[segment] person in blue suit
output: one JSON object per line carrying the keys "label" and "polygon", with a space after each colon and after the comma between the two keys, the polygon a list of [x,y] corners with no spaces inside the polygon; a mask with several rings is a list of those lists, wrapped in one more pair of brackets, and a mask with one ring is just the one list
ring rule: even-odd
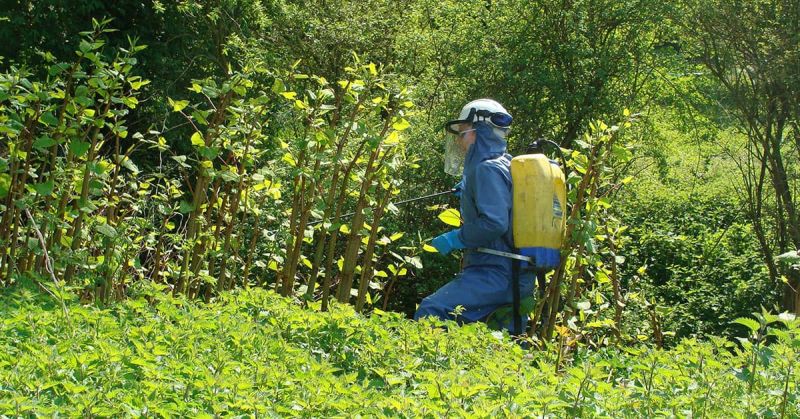
{"label": "person in blue suit", "polygon": [[[506,153],[506,137],[512,121],[511,115],[496,101],[489,99],[479,99],[467,103],[462,109],[458,119],[448,122],[445,127],[453,136],[447,140],[445,148],[445,172],[462,177],[456,189],[460,189],[460,210],[463,223],[460,228],[449,231],[433,239],[431,244],[443,255],[464,248],[463,270],[455,278],[435,292],[422,300],[415,315],[415,319],[431,316],[465,323],[483,321],[498,308],[512,303],[512,259],[501,256],[479,252],[478,247],[508,253],[512,252],[512,186],[510,170],[511,156]],[[521,295],[531,295],[533,290],[533,274],[526,273],[520,276]],[[511,331],[512,317],[501,323]],[[456,316],[456,306],[464,307]],[[528,321],[524,315],[521,320],[523,325]]]}

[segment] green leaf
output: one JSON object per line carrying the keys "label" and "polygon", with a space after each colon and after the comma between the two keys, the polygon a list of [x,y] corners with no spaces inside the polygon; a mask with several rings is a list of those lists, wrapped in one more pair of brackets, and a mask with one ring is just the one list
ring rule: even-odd
{"label": "green leaf", "polygon": [[295,166],[298,164],[297,163],[293,156],[289,153],[285,153],[282,158],[282,160],[291,166]]}
{"label": "green leaf", "polygon": [[37,137],[32,146],[40,150],[45,150],[58,143],[54,139],[47,136]]}
{"label": "green leaf", "polygon": [[130,158],[122,156],[121,165],[129,170],[135,174],[138,174],[140,171],[138,167],[132,162]]}
{"label": "green leaf", "polygon": [[209,160],[213,160],[214,159],[218,156],[220,151],[219,148],[215,147],[210,147],[200,146],[199,153],[202,156]]}
{"label": "green leaf", "polygon": [[421,260],[418,256],[414,256],[414,257],[409,258],[408,257],[407,262],[413,266],[418,269],[422,269],[423,267]]}
{"label": "green leaf", "polygon": [[169,157],[176,161],[179,165],[185,168],[189,168],[191,166],[186,163],[187,157],[184,155],[180,155],[176,156],[171,156]]}
{"label": "green leaf", "polygon": [[142,87],[150,83],[150,80],[144,80],[136,79],[136,81],[131,81],[129,82],[132,90],[138,90]]}
{"label": "green leaf", "polygon": [[81,40],[79,44],[79,50],[84,54],[90,51],[92,48],[91,44],[85,40]]}
{"label": "green leaf", "polygon": [[52,112],[46,112],[39,117],[39,121],[49,126],[57,126],[59,122]]}
{"label": "green leaf", "polygon": [[192,134],[191,138],[191,142],[193,146],[204,146],[205,142],[201,133],[200,132],[196,132]]}
{"label": "green leaf", "polygon": [[66,63],[60,63],[52,65],[49,69],[48,73],[50,76],[54,76],[58,74],[59,74],[69,68],[69,65]]}
{"label": "green leaf", "polygon": [[87,153],[91,146],[90,142],[83,141],[79,139],[73,139],[70,141],[69,148],[70,150],[75,156],[80,157],[84,156]]}
{"label": "green leaf", "polygon": [[778,321],[788,325],[789,324],[796,320],[797,316],[795,314],[787,312],[784,312],[778,315]]}
{"label": "green leaf", "polygon": [[195,210],[195,208],[193,204],[185,200],[181,200],[179,210],[180,213],[185,214],[189,213]]}
{"label": "green leaf", "polygon": [[111,226],[107,224],[103,223],[105,224],[98,224],[94,227],[98,232],[108,237],[112,238],[116,236],[117,234],[116,230]]}
{"label": "green leaf", "polygon": [[526,297],[521,299],[520,302],[520,309],[521,313],[523,313],[528,314],[533,312],[535,308],[535,300],[533,296],[528,296]]}
{"label": "green leaf", "polygon": [[410,127],[410,123],[406,120],[402,118],[400,118],[394,122],[392,126],[392,128],[398,131],[402,131]]}
{"label": "green leaf", "polygon": [[168,97],[168,101],[174,112],[179,112],[181,111],[189,105],[189,103],[187,100],[183,100],[175,101]]}
{"label": "green leaf", "polygon": [[229,170],[223,170],[216,173],[226,182],[233,182],[238,181],[239,177],[238,174]]}
{"label": "green leaf", "polygon": [[748,318],[741,317],[732,321],[731,323],[743,325],[747,327],[752,331],[755,332],[759,330],[760,328],[760,323],[755,320]]}
{"label": "green leaf", "polygon": [[54,182],[52,179],[44,183],[34,184],[34,188],[39,195],[46,196],[50,196],[54,189]]}
{"label": "green leaf", "polygon": [[284,84],[281,80],[276,78],[271,89],[273,93],[279,94],[284,93],[286,89]]}
{"label": "green leaf", "polygon": [[443,222],[448,225],[456,227],[460,227],[461,224],[460,213],[458,210],[450,208],[446,210],[438,215],[438,218]]}

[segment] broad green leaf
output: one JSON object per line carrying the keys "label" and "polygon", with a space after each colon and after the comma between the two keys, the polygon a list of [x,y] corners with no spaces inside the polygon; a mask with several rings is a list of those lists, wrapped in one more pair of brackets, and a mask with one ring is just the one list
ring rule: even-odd
{"label": "broad green leaf", "polygon": [[38,137],[34,142],[33,146],[38,149],[40,150],[44,150],[48,149],[57,143],[54,139],[47,136],[41,136],[43,137]]}
{"label": "broad green leaf", "polygon": [[200,132],[196,132],[192,134],[191,139],[191,144],[195,146],[204,146],[205,142],[201,133]]}
{"label": "broad green leaf", "polygon": [[436,248],[430,245],[426,244],[423,245],[423,250],[427,252],[435,253],[438,252]]}
{"label": "broad green leaf", "polygon": [[43,196],[47,196],[51,195],[54,189],[54,182],[52,179],[44,183],[34,184],[34,188],[38,194]]}
{"label": "broad green leaf", "polygon": [[182,100],[174,101],[170,98],[168,98],[168,101],[174,112],[180,112],[190,104],[187,100]]}
{"label": "broad green leaf", "polygon": [[438,218],[443,222],[448,225],[456,227],[461,227],[460,211],[451,208],[446,210],[438,215]]}
{"label": "broad green leaf", "polygon": [[57,63],[59,64],[55,64],[50,67],[48,73],[50,76],[54,76],[64,71],[70,67],[67,63]]}
{"label": "broad green leaf", "polygon": [[39,117],[39,121],[49,126],[57,126],[59,121],[58,120],[52,112],[46,112]]}
{"label": "broad green leaf", "polygon": [[595,274],[595,278],[599,284],[605,284],[610,282],[610,278],[609,277],[606,273],[602,271],[599,271]]}
{"label": "broad green leaf", "polygon": [[282,94],[286,90],[284,84],[280,79],[276,78],[271,89],[274,93],[278,94]]}
{"label": "broad green leaf", "polygon": [[114,238],[117,234],[116,230],[111,226],[107,224],[103,223],[105,224],[99,224],[95,226],[95,229],[100,233],[108,237]]}
{"label": "broad green leaf", "polygon": [[407,259],[407,260],[409,264],[418,269],[422,269],[423,267],[421,260],[419,256],[415,256],[413,257]]}
{"label": "broad green leaf", "polygon": [[301,263],[307,267],[308,269],[312,268],[312,264],[310,260],[306,257],[301,256]]}
{"label": "broad green leaf", "polygon": [[386,145],[394,145],[399,144],[400,140],[400,136],[398,132],[399,131],[393,131],[389,133],[384,141],[385,146]]}
{"label": "broad green leaf", "polygon": [[402,131],[410,127],[410,124],[406,119],[402,118],[397,118],[394,122],[392,126],[393,129],[398,131]]}
{"label": "broad green leaf", "polygon": [[150,80],[147,80],[135,79],[135,81],[131,81],[129,82],[132,90],[138,90],[142,87],[148,84],[150,84]]}
{"label": "broad green leaf", "polygon": [[130,96],[132,97],[127,97],[123,99],[123,103],[128,107],[133,110],[139,103],[138,99],[135,97]]}
{"label": "broad green leaf", "polygon": [[731,323],[743,325],[747,327],[752,331],[755,332],[759,330],[760,328],[760,323],[755,320],[748,318],[741,317],[732,321]]}
{"label": "broad green leaf", "polygon": [[534,297],[529,295],[529,296],[525,297],[520,300],[520,311],[523,313],[532,313],[535,308],[535,299]]}
{"label": "broad green leaf", "polygon": [[189,213],[195,210],[194,205],[191,203],[185,200],[181,200],[179,210],[180,213],[185,214]]}
{"label": "broad green leaf", "polygon": [[70,141],[69,148],[70,150],[75,156],[80,157],[84,156],[88,151],[91,146],[91,143],[77,139],[73,139]]}
{"label": "broad green leaf", "polygon": [[293,167],[297,166],[297,162],[291,153],[285,153],[282,157],[282,161],[286,162],[288,164]]}
{"label": "broad green leaf", "polygon": [[137,174],[140,172],[139,168],[133,163],[131,159],[123,156],[120,164],[124,167],[131,171],[132,173]]}

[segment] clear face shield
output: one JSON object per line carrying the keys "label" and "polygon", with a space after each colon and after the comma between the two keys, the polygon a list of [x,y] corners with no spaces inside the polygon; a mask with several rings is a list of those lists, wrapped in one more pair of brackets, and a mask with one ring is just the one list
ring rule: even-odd
{"label": "clear face shield", "polygon": [[447,174],[458,177],[462,176],[466,154],[466,153],[460,143],[460,137],[457,135],[448,135],[445,140],[444,145],[444,170]]}

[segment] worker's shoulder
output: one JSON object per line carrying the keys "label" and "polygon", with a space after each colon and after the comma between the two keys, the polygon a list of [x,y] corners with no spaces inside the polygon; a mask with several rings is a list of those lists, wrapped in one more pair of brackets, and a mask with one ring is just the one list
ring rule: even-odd
{"label": "worker's shoulder", "polygon": [[502,172],[510,172],[510,161],[507,155],[501,155],[499,156],[481,161],[476,167],[476,171],[483,172],[489,171]]}
{"label": "worker's shoulder", "polygon": [[501,179],[507,182],[510,182],[510,163],[501,156],[497,158],[488,159],[481,162],[475,167],[475,174],[477,178],[485,179],[492,178]]}

